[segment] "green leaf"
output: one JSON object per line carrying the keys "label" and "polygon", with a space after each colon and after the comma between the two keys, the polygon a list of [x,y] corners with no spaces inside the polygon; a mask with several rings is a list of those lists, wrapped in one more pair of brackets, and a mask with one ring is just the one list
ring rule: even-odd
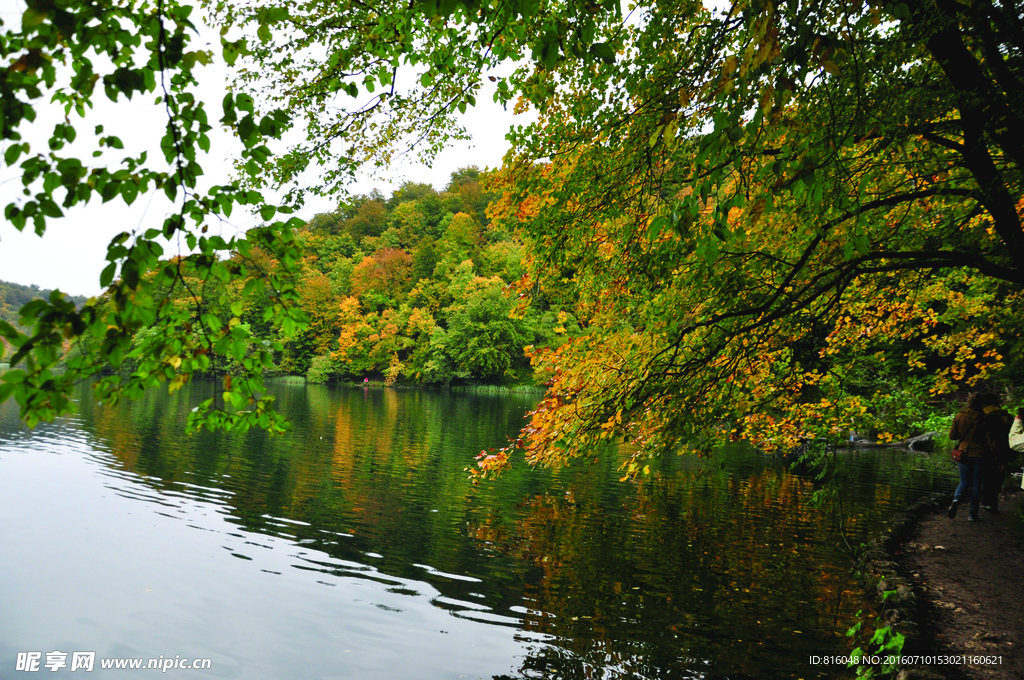
{"label": "green leaf", "polygon": [[22,26],[26,28],[34,28],[39,26],[48,18],[48,13],[39,9],[29,8],[23,13]]}
{"label": "green leaf", "polygon": [[254,135],[256,128],[252,114],[248,114],[239,121],[237,128],[239,137],[246,146],[251,146],[254,142]]}
{"label": "green leaf", "polygon": [[653,242],[659,237],[661,232],[668,224],[668,218],[661,216],[652,221],[648,228],[647,235],[647,240]]}
{"label": "green leaf", "polygon": [[23,320],[30,320],[34,319],[51,307],[46,300],[40,299],[34,299],[22,306],[18,313]]}
{"label": "green leaf", "polygon": [[24,370],[18,369],[7,370],[1,377],[4,382],[12,384],[17,384],[23,382],[28,376]]}
{"label": "green leaf", "polygon": [[216,315],[211,313],[208,313],[201,316],[202,321],[208,328],[212,330],[216,330],[220,328],[222,324],[220,320]]}
{"label": "green leaf", "polygon": [[139,192],[139,185],[134,181],[129,180],[121,183],[121,194],[126,204],[131,205],[136,199]]}
{"label": "green leaf", "polygon": [[13,166],[21,154],[22,153],[23,145],[19,144],[13,144],[5,151],[4,158],[6,165]]}
{"label": "green leaf", "polygon": [[101,287],[105,288],[110,285],[113,280],[117,270],[117,266],[116,263],[111,263],[105,267],[100,276],[100,283]]}
{"label": "green leaf", "polygon": [[57,205],[53,201],[48,198],[42,198],[39,202],[41,213],[47,217],[56,218],[64,217],[63,213]]}
{"label": "green leaf", "polygon": [[607,64],[615,64],[615,52],[609,44],[605,43],[595,43],[590,46],[589,51],[590,53],[602,61]]}
{"label": "green leaf", "polygon": [[122,280],[129,288],[133,290],[137,289],[139,281],[139,264],[133,259],[126,259],[122,265],[121,270],[121,274]]}
{"label": "green leaf", "polygon": [[102,199],[104,203],[108,202],[120,193],[121,186],[120,188],[121,182],[114,180],[108,180],[103,186],[100,192]]}

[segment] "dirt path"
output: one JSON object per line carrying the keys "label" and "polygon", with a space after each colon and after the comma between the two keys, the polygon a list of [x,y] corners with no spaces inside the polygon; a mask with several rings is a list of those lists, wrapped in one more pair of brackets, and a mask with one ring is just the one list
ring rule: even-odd
{"label": "dirt path", "polygon": [[923,631],[935,637],[934,654],[982,657],[995,663],[972,663],[958,668],[946,665],[915,666],[916,671],[932,671],[945,678],[963,678],[969,680],[1024,680],[1024,548],[1018,513],[1024,494],[1019,492],[1001,494],[1000,507],[1004,514],[993,517],[982,510],[982,523],[968,523],[967,507],[962,505],[956,519],[950,521],[944,513],[925,516],[920,522],[915,536],[908,541],[897,555],[902,566],[911,577],[921,602],[920,617]]}

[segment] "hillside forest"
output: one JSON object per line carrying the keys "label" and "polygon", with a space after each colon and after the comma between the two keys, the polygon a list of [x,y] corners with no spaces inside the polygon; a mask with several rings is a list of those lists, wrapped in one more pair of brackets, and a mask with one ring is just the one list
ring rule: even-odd
{"label": "hillside forest", "polygon": [[[19,324],[19,310],[26,304],[34,300],[48,298],[53,291],[49,289],[42,289],[35,285],[24,285],[0,280],[0,320],[6,321],[15,327],[27,330]],[[88,298],[80,296],[65,296],[78,307],[85,303]]]}
{"label": "hillside forest", "polygon": [[[271,253],[256,251],[253,277],[228,283],[195,280],[172,293],[176,305],[189,312],[198,330],[198,317],[208,313],[206,306],[193,304],[189,293],[203,286],[203,298],[219,298],[220,323],[244,328],[245,356],[265,346],[271,349],[265,376],[300,376],[313,383],[367,381],[374,383],[441,386],[486,384],[527,388],[535,383],[526,347],[555,348],[581,331],[570,307],[555,288],[521,309],[510,287],[523,276],[523,244],[514,229],[498,228],[487,216],[487,206],[496,196],[482,188],[480,169],[472,166],[455,171],[440,192],[426,183],[405,182],[387,198],[377,190],[350,198],[331,213],[318,214],[294,232],[300,259],[291,280],[305,323],[289,336],[264,316],[269,304],[261,295],[245,296],[242,290],[265,270],[277,270],[281,265]],[[200,375],[223,377],[240,371],[239,361],[229,357],[216,357]],[[127,360],[118,371],[134,371],[137,362]],[[136,345],[145,341],[150,330],[137,333]]]}

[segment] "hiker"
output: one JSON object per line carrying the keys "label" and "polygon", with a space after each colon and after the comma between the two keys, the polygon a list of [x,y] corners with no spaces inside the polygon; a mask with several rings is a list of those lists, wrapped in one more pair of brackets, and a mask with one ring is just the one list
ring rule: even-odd
{"label": "hiker", "polygon": [[983,425],[984,415],[983,394],[973,392],[968,398],[966,407],[955,416],[949,435],[950,439],[959,441],[951,454],[958,464],[960,476],[960,482],[956,490],[953,501],[947,512],[947,516],[951,519],[955,518],[959,506],[968,493],[970,502],[969,520],[975,522],[980,521],[979,512],[983,473],[988,451]]}
{"label": "hiker", "polygon": [[[1018,409],[1017,414],[1010,431],[1008,439],[1008,443],[1010,448],[1015,454],[1024,452],[1024,407]],[[1022,479],[1021,487],[1024,488],[1024,475]]]}
{"label": "hiker", "polygon": [[995,515],[1001,514],[998,509],[998,500],[1009,466],[1016,454],[1009,447],[1008,440],[1013,418],[1007,411],[1001,408],[1001,399],[995,393],[984,395],[982,403],[984,413],[983,426],[989,457],[985,464],[983,474],[982,503],[987,513]]}

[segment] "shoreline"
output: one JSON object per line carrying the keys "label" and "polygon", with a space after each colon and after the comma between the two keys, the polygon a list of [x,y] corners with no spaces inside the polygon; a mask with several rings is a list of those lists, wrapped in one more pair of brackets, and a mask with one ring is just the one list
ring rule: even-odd
{"label": "shoreline", "polygon": [[855,564],[859,581],[877,598],[881,622],[906,637],[900,655],[910,662],[898,665],[897,680],[1009,680],[1024,677],[1024,535],[1019,532],[1020,514],[1024,493],[1016,489],[1000,494],[1001,516],[985,515],[981,524],[968,524],[965,511],[952,521],[944,515],[953,497],[948,493],[932,493],[895,515],[881,533],[869,543]]}
{"label": "shoreline", "polygon": [[314,385],[337,387],[370,387],[378,389],[420,390],[478,393],[527,394],[541,394],[548,388],[544,386],[521,383],[510,385],[480,384],[452,385],[436,385],[405,383],[399,383],[388,385],[382,381],[372,380],[366,383],[342,381],[328,382],[310,382],[302,375],[276,375],[264,378],[267,383]]}

